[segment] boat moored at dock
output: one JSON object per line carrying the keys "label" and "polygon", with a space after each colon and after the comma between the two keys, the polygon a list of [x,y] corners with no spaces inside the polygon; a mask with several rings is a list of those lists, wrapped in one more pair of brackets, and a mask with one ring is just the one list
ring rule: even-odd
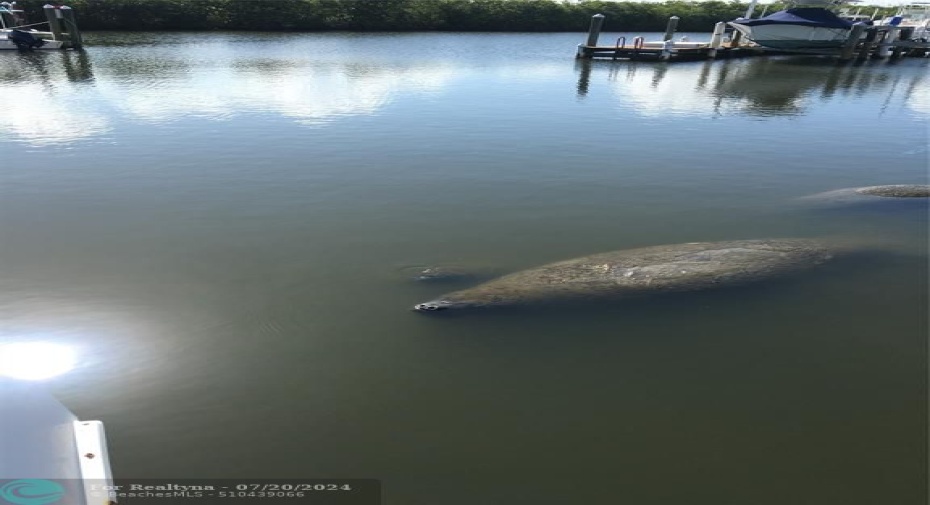
{"label": "boat moored at dock", "polygon": [[758,19],[739,19],[728,23],[747,39],[763,47],[781,50],[808,50],[841,48],[849,37],[849,32],[853,25],[852,22],[841,18],[829,10],[817,7],[799,7],[780,11]]}
{"label": "boat moored at dock", "polygon": [[[46,17],[46,21],[38,23],[26,23],[25,12],[17,6],[15,2],[1,2],[0,7],[0,50],[68,49],[81,49],[83,45],[83,39],[75,18],[74,12],[69,6],[51,5],[43,5],[43,11]],[[39,26],[47,26],[49,31],[40,31],[35,28]]]}
{"label": "boat moored at dock", "polygon": [[877,26],[894,26],[900,28],[902,33],[902,39],[924,42],[930,41],[930,2],[917,2],[902,6],[894,15],[875,22]]}

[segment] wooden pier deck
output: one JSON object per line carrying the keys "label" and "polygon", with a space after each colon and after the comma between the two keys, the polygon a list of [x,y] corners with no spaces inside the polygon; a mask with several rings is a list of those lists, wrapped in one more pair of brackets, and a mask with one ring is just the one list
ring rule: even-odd
{"label": "wooden pier deck", "polygon": [[689,61],[719,58],[728,58],[754,56],[764,54],[763,50],[756,46],[724,44],[714,50],[708,42],[674,42],[670,44],[663,42],[643,42],[635,45],[627,44],[622,40],[613,46],[579,46],[577,57],[582,58],[600,58],[616,60],[639,60],[656,61],[660,60],[677,61]]}

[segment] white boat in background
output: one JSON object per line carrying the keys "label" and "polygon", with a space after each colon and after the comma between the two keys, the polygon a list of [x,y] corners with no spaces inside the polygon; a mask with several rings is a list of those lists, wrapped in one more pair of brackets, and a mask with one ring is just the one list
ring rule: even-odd
{"label": "white boat in background", "polygon": [[[81,36],[76,24],[70,7],[57,5],[47,5],[43,7],[49,21],[44,23],[26,24],[23,10],[19,8],[16,2],[5,2],[0,2],[0,50],[62,49],[71,47],[80,48],[82,44]],[[51,32],[43,32],[35,30],[33,26],[48,24],[51,29],[53,20],[56,28]],[[61,26],[66,27],[67,36],[63,36]]]}
{"label": "white boat in background", "polygon": [[842,18],[825,7],[836,5],[832,2],[804,2],[805,5],[823,5],[824,7],[817,6],[794,7],[756,19],[740,18],[728,23],[744,37],[762,47],[789,51],[793,50],[800,51],[831,49],[842,47],[849,35],[853,22]]}
{"label": "white boat in background", "polygon": [[896,26],[902,29],[902,38],[912,40],[916,40],[924,42],[930,41],[930,2],[916,2],[901,6],[895,14],[874,23],[879,26]]}

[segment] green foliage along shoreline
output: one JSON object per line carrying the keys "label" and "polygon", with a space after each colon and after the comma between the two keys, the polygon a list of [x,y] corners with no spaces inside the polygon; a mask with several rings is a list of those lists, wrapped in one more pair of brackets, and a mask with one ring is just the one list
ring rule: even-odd
{"label": "green foliage along shoreline", "polygon": [[[586,31],[589,16],[598,13],[607,15],[604,31],[662,31],[670,15],[680,16],[679,31],[708,32],[716,22],[731,20],[743,14],[748,4],[735,1],[667,1],[663,3],[620,2],[589,0],[576,1],[534,0],[73,0],[62,2],[75,9],[82,30],[115,30],[138,31],[172,30],[343,31],[491,31],[536,32]],[[48,0],[19,0],[32,23],[44,20],[41,8]],[[769,7],[769,13],[782,8],[774,5]]]}

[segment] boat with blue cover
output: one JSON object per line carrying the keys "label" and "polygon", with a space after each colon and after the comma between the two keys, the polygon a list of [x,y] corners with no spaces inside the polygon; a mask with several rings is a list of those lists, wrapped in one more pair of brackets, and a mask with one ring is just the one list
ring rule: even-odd
{"label": "boat with blue cover", "polygon": [[818,7],[797,7],[779,11],[759,19],[747,19],[741,18],[728,23],[746,38],[763,47],[780,50],[817,50],[841,48],[849,36],[853,23],[824,8]]}

